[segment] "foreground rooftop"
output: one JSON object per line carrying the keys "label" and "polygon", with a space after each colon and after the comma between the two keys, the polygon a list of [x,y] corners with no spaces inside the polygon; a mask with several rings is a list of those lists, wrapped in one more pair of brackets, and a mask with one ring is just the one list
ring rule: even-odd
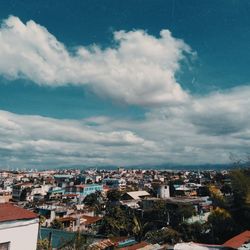
{"label": "foreground rooftop", "polygon": [[5,204],[0,204],[0,223],[3,222],[9,221],[24,220],[34,219],[38,217],[38,215],[37,214],[25,209],[12,205],[14,204],[7,203],[3,203]]}

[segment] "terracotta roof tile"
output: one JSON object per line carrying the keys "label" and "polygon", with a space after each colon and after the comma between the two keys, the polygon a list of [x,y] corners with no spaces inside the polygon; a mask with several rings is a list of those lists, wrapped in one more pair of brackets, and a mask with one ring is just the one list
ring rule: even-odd
{"label": "terracotta roof tile", "polygon": [[5,204],[0,204],[0,223],[2,222],[9,221],[22,220],[33,219],[38,217],[38,215],[30,211],[13,205],[9,203],[3,203]]}
{"label": "terracotta roof tile", "polygon": [[94,216],[83,215],[82,218],[86,221],[84,223],[85,225],[89,225],[97,222],[98,221],[102,220],[102,217]]}
{"label": "terracotta roof tile", "polygon": [[57,219],[61,222],[74,221],[78,220],[77,219],[72,217],[64,217]]}
{"label": "terracotta roof tile", "polygon": [[229,247],[236,248],[236,249],[243,245],[245,243],[250,241],[250,231],[245,231],[241,233],[242,234],[237,235],[234,237],[225,242],[223,245]]}

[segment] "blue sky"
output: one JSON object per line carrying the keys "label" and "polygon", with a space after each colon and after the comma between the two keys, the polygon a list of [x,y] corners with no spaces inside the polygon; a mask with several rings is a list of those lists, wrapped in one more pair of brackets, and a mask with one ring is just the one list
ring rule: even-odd
{"label": "blue sky", "polygon": [[114,165],[159,164],[168,163],[181,164],[228,163],[230,153],[241,156],[249,153],[250,121],[248,106],[250,72],[248,68],[250,63],[250,34],[249,1],[223,0],[189,0],[151,1],[147,0],[105,1],[12,1],[1,1],[0,16],[1,20],[0,41],[0,146],[2,167],[7,165],[15,167],[45,167],[79,165]]}

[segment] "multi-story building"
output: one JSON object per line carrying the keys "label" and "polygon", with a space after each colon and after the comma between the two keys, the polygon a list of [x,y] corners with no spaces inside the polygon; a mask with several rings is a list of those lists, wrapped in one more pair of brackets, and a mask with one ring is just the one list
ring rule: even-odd
{"label": "multi-story building", "polygon": [[15,201],[22,201],[26,200],[27,196],[31,191],[31,189],[33,184],[31,183],[19,183],[13,186],[12,195],[12,199]]}
{"label": "multi-story building", "polygon": [[36,249],[39,225],[39,220],[38,215],[34,213],[19,207],[13,205],[8,203],[0,204],[0,249],[3,250],[32,250]]}
{"label": "multi-story building", "polygon": [[123,179],[109,178],[105,178],[107,179],[103,179],[102,182],[103,184],[107,186],[111,189],[115,189],[124,190],[126,187],[126,181]]}
{"label": "multi-story building", "polygon": [[81,197],[86,197],[88,195],[97,191],[103,191],[103,185],[95,184],[85,184],[83,185],[79,185],[69,186],[65,188],[65,194],[75,194]]}

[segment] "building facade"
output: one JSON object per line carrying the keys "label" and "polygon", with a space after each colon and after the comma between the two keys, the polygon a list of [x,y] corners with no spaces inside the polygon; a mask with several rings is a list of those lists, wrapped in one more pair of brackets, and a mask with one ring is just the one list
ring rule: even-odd
{"label": "building facade", "polygon": [[69,186],[65,188],[65,194],[76,194],[80,196],[81,197],[85,197],[90,194],[95,192],[98,191],[102,192],[103,190],[103,185],[95,184],[86,184],[82,185],[79,185]]}
{"label": "building facade", "polygon": [[36,249],[38,233],[39,225],[39,220],[38,215],[34,213],[29,211],[15,206],[8,203],[0,204],[0,249],[3,250],[34,250]]}

